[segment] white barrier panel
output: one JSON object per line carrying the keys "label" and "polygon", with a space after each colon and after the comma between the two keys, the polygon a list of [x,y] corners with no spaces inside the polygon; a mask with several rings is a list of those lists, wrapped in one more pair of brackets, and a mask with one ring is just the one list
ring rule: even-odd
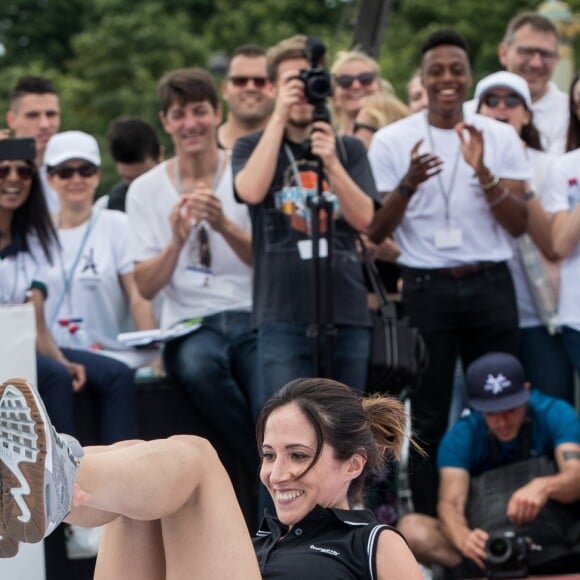
{"label": "white barrier panel", "polygon": [[[11,305],[0,305],[0,383],[12,377],[23,377],[36,387],[35,335],[36,334],[34,308],[32,304]],[[44,547],[42,542],[35,544],[21,544],[18,555],[9,559],[0,559],[0,580],[45,580]]]}

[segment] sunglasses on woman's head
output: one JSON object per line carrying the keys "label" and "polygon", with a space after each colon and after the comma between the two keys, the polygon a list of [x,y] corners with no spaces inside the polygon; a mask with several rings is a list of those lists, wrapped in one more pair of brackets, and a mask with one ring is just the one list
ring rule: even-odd
{"label": "sunglasses on woman's head", "polygon": [[342,88],[347,89],[353,85],[356,79],[362,86],[370,86],[376,78],[376,72],[364,72],[357,75],[351,75],[345,74],[336,76],[335,78],[336,84]]}
{"label": "sunglasses on woman's head", "polygon": [[503,95],[499,95],[492,93],[488,93],[483,96],[482,101],[487,107],[492,108],[496,108],[501,103],[499,102],[503,102],[507,108],[512,109],[524,104],[523,100],[518,95],[514,94]]}
{"label": "sunglasses on woman's head", "polygon": [[92,177],[97,173],[98,169],[95,165],[87,163],[76,167],[62,166],[64,167],[55,167],[50,169],[49,172],[51,175],[55,175],[64,180],[72,178],[75,173],[84,178]]}
{"label": "sunglasses on woman's head", "polygon": [[27,165],[20,165],[16,166],[12,165],[5,165],[0,167],[0,179],[6,179],[14,168],[16,174],[20,179],[25,180],[31,180],[35,172],[35,168],[31,166]]}

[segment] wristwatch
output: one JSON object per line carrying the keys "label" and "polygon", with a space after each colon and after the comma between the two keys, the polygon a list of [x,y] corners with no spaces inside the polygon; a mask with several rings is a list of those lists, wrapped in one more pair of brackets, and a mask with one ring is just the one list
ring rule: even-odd
{"label": "wristwatch", "polygon": [[398,187],[399,192],[401,196],[405,198],[409,198],[413,196],[415,192],[403,182],[401,182]]}

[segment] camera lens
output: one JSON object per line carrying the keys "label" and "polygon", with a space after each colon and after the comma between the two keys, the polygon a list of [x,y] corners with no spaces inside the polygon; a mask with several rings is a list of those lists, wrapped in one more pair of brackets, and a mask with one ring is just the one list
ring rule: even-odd
{"label": "camera lens", "polygon": [[491,539],[486,545],[487,559],[491,562],[498,564],[504,563],[510,558],[512,551],[512,545],[506,538],[500,537],[496,537]]}
{"label": "camera lens", "polygon": [[329,97],[331,93],[331,84],[329,80],[326,75],[322,74],[310,77],[308,84],[307,91],[311,99],[323,100]]}

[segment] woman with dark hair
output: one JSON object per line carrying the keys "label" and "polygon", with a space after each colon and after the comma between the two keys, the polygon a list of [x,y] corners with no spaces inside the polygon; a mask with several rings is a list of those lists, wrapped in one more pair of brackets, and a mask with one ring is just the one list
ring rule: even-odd
{"label": "woman with dark hair", "polygon": [[[0,555],[12,555],[21,541],[37,541],[52,529],[52,522],[63,518],[72,507],[68,522],[90,526],[107,523],[98,557],[95,579],[122,579],[157,580],[181,577],[211,579],[305,578],[340,578],[418,580],[422,577],[414,557],[398,531],[377,523],[370,511],[351,508],[360,502],[367,477],[380,469],[386,456],[397,456],[405,431],[405,414],[400,401],[384,396],[364,397],[340,383],[325,379],[298,379],[286,385],[267,402],[258,420],[257,435],[262,461],[260,475],[275,504],[277,517],[267,515],[254,540],[255,556],[228,477],[207,440],[185,435],[151,442],[126,442],[108,447],[86,449],[85,457],[76,442],[55,434],[43,417],[42,404],[21,378],[0,384],[0,414],[4,399],[11,399],[10,410],[25,418],[32,418],[34,430],[40,437],[30,440],[31,453],[49,447],[60,459],[53,458],[51,470],[43,453],[23,455],[20,460],[0,464],[0,473],[9,488],[16,487],[15,474],[22,473],[32,492],[20,498],[22,504],[37,506],[29,524],[12,515],[6,518],[4,539],[0,542]],[[4,514],[15,514],[16,500],[8,490],[2,496]],[[45,499],[58,485],[60,501],[58,507]],[[30,429],[30,419],[14,426],[20,433]],[[0,451],[9,437],[0,429]],[[12,416],[0,417],[12,421]]]}
{"label": "woman with dark hair", "polygon": [[580,109],[580,73],[576,73],[571,82],[569,93],[569,122],[566,143],[566,152],[572,151],[580,147],[580,121],[579,117]]}
{"label": "woman with dark hair", "polygon": [[55,263],[60,248],[57,236],[49,215],[37,171],[34,166],[34,141],[23,139],[7,139],[0,142],[0,304],[21,304],[27,301],[33,302],[36,314],[37,350],[36,360],[37,366],[38,388],[58,432],[74,433],[74,393],[86,388],[96,391],[100,397],[101,441],[109,443],[137,436],[136,390],[131,369],[119,362],[85,351],[58,347],[46,324],[44,312],[45,300],[50,290],[47,286],[48,264]]}
{"label": "woman with dark hair", "polygon": [[43,310],[47,290],[42,276],[42,264],[53,261],[53,250],[58,243],[55,231],[51,222],[38,174],[34,165],[35,154],[34,139],[7,139],[0,141],[0,304],[6,305],[30,302],[34,304],[36,323],[37,365],[38,387],[58,430],[64,432],[74,432],[74,419],[72,411],[74,391],[83,388],[85,381],[85,367],[68,360],[56,345],[46,326]]}
{"label": "woman with dark hair", "polygon": [[572,367],[556,324],[557,304],[557,290],[560,264],[552,246],[550,231],[550,220],[543,206],[548,191],[549,169],[556,160],[554,155],[542,151],[539,134],[533,122],[531,107],[531,99],[527,83],[520,76],[504,71],[484,77],[476,86],[475,97],[479,113],[512,125],[522,140],[532,175],[526,195],[528,214],[527,234],[515,240],[514,258],[509,263],[516,293],[520,328],[520,348],[519,357],[524,367],[527,379],[540,390],[573,404],[573,376]]}

